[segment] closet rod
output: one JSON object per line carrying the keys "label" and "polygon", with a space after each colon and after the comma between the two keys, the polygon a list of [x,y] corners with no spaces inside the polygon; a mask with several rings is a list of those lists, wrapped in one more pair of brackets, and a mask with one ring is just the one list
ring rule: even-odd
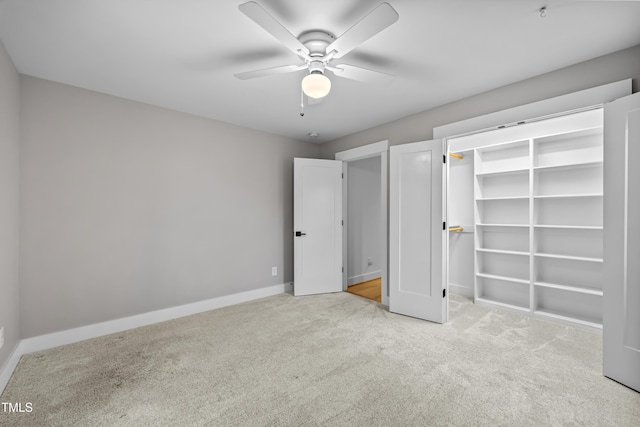
{"label": "closet rod", "polygon": [[450,227],[449,230],[450,232],[455,231],[463,231],[464,229],[464,228],[460,226],[456,226],[454,227]]}
{"label": "closet rod", "polygon": [[464,158],[463,156],[455,153],[450,153],[448,154],[452,157],[454,157],[461,160]]}

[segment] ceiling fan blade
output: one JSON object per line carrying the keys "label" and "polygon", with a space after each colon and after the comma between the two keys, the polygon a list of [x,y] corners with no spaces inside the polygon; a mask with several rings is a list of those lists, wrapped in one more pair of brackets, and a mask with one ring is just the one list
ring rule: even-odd
{"label": "ceiling fan blade", "polygon": [[388,3],[384,2],[355,24],[328,46],[326,52],[336,51],[335,58],[341,57],[398,20],[399,16],[393,7]]}
{"label": "ceiling fan blade", "polygon": [[298,55],[308,55],[309,52],[307,48],[295,37],[278,21],[261,6],[257,2],[249,1],[238,6],[239,10],[283,44],[293,52]]}
{"label": "ceiling fan blade", "polygon": [[388,74],[355,66],[344,64],[327,67],[325,68],[333,72],[336,76],[359,81],[381,85],[387,85],[391,83],[395,77],[395,76]]}
{"label": "ceiling fan blade", "polygon": [[280,74],[298,71],[307,68],[306,64],[304,65],[291,65],[275,67],[238,73],[233,75],[238,79],[243,80],[251,79],[271,75]]}

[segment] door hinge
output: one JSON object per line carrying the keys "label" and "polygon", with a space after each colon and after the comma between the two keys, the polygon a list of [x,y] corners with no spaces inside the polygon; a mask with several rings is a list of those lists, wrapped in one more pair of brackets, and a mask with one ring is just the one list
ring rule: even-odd
{"label": "door hinge", "polygon": [[446,296],[446,289],[443,289],[443,298],[447,297]]}
{"label": "door hinge", "polygon": [[344,274],[344,267],[342,267],[341,270]]}
{"label": "door hinge", "polygon": [[341,177],[343,180],[344,176],[344,173],[341,173]]}
{"label": "door hinge", "polygon": [[341,225],[344,226],[344,220],[341,220]]}
{"label": "door hinge", "polygon": [[443,163],[446,164],[446,156],[447,155],[443,154]]}
{"label": "door hinge", "polygon": [[446,222],[443,222],[443,230],[446,230]]}

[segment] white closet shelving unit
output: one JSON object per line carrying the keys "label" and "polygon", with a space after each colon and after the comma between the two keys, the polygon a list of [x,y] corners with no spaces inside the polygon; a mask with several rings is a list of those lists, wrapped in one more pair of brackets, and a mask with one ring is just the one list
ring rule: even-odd
{"label": "white closet shelving unit", "polygon": [[[505,308],[555,321],[597,329],[602,326],[603,210],[603,138],[601,120],[585,120],[581,118],[560,120],[561,126],[544,127],[540,122],[529,128],[531,136],[488,145],[486,136],[481,147],[474,148],[475,285],[474,294],[477,303]],[[585,117],[598,116],[593,112],[581,113]]]}
{"label": "white closet shelving unit", "polygon": [[475,296],[476,302],[491,304],[522,311],[529,311],[530,303],[530,177],[531,171],[530,140],[519,140],[476,149],[474,155],[475,165],[475,204],[476,242]]}
{"label": "white closet shelving unit", "polygon": [[603,218],[603,134],[602,127],[533,139],[532,190],[533,262],[534,314],[561,320],[568,320],[601,329],[602,322]]}

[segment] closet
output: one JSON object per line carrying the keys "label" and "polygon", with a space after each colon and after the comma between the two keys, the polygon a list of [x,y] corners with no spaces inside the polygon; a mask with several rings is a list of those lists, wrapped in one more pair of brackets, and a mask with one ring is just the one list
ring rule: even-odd
{"label": "closet", "polygon": [[476,303],[569,324],[594,329],[602,329],[603,230],[603,109],[595,109],[574,114],[448,139],[448,179],[447,214],[449,227],[448,256],[448,285],[451,292],[473,296]]}
{"label": "closet", "polygon": [[[603,374],[635,390],[640,390],[640,276],[639,175],[636,165],[640,159],[640,93],[631,94],[631,82],[627,80],[435,128],[433,140],[390,146],[389,261],[390,311],[439,323],[448,322],[447,297],[452,293],[470,295],[477,304],[588,329],[603,332]],[[542,117],[524,122],[509,121],[521,117]],[[498,123],[509,123],[486,131],[475,131]],[[406,304],[393,311],[398,301]],[[574,111],[563,115],[553,112]]]}

